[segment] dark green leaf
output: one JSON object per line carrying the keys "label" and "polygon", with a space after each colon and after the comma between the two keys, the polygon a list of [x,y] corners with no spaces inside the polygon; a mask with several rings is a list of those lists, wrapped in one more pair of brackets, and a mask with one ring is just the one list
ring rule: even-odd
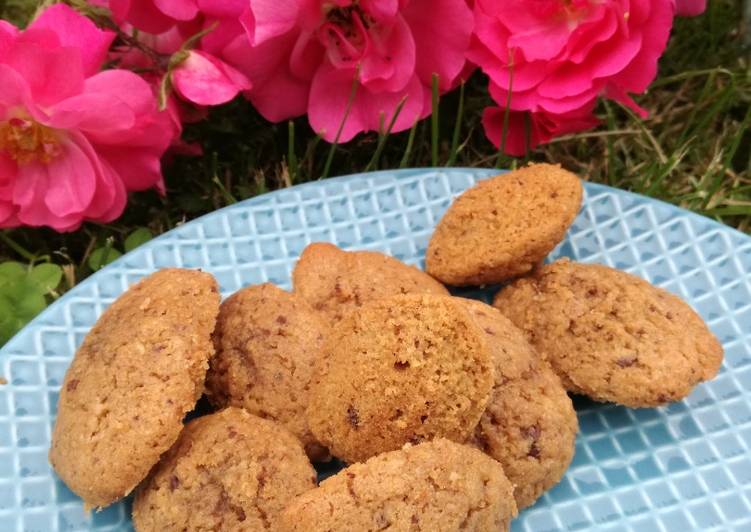
{"label": "dark green leaf", "polygon": [[38,288],[40,294],[44,295],[55,289],[59,284],[62,278],[63,272],[61,267],[56,264],[49,263],[37,264],[29,273],[28,278],[30,283]]}
{"label": "dark green leaf", "polygon": [[126,239],[124,243],[124,248],[126,253],[131,251],[136,248],[152,239],[153,235],[149,229],[144,227],[141,227],[132,232]]}
{"label": "dark green leaf", "polygon": [[122,256],[122,253],[115,249],[110,247],[102,247],[94,250],[89,257],[88,264],[92,271],[98,271],[98,270]]}
{"label": "dark green leaf", "polygon": [[3,343],[30,321],[47,306],[47,302],[36,286],[31,283],[27,278],[12,285],[5,286],[0,296],[0,339]]}
{"label": "dark green leaf", "polygon": [[7,284],[15,284],[27,276],[27,268],[19,262],[9,262],[11,261],[0,263],[0,287],[1,287]]}
{"label": "dark green leaf", "polygon": [[47,307],[47,303],[45,297],[41,294],[34,292],[33,287],[27,284],[23,292],[23,296],[16,301],[16,305],[17,317],[22,320],[24,325]]}
{"label": "dark green leaf", "polygon": [[18,320],[15,314],[15,310],[13,305],[9,298],[0,293],[0,345],[1,345],[8,341],[18,330]]}

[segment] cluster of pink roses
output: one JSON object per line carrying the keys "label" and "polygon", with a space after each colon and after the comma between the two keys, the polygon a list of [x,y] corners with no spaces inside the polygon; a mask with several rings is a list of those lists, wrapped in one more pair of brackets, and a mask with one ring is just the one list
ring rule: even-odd
{"label": "cluster of pink roses", "polygon": [[91,0],[92,7],[109,9],[114,26],[105,30],[62,3],[48,8],[23,31],[0,20],[0,227],[47,225],[59,231],[74,230],[85,220],[108,222],[120,216],[129,192],[154,187],[163,191],[160,159],[168,147],[191,151],[196,149],[179,143],[183,123],[202,118],[205,107],[226,103],[242,92],[268,121],[277,122],[306,114],[313,130],[329,141],[347,142],[360,132],[376,130],[393,121],[393,132],[403,131],[431,113],[431,89],[436,80],[441,94],[453,89],[478,67],[489,77],[489,92],[497,105],[484,110],[483,125],[492,142],[515,155],[559,135],[589,128],[598,123],[593,113],[598,97],[612,98],[643,114],[630,95],[644,92],[656,75],[657,61],[664,50],[675,15],[695,15],[704,10],[704,0]]}

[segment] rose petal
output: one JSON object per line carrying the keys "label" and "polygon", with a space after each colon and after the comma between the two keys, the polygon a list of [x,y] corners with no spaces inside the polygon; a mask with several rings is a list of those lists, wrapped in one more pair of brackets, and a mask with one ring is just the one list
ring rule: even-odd
{"label": "rose petal", "polygon": [[84,75],[90,76],[99,71],[106,58],[110,46],[116,36],[114,32],[100,30],[90,20],[64,4],[56,4],[44,10],[40,16],[30,24],[29,29],[46,29],[56,33],[62,46],[71,47],[80,50]]}
{"label": "rose petal", "polygon": [[202,13],[210,17],[223,18],[237,18],[246,9],[249,4],[248,0],[198,0],[198,7]]}
{"label": "rose petal", "polygon": [[121,179],[107,161],[98,157],[88,142],[80,142],[79,146],[96,165],[98,177],[96,189],[86,213],[87,219],[104,223],[112,221],[121,215],[127,202],[127,193]]}
{"label": "rose petal", "polygon": [[19,167],[13,201],[19,208],[16,215],[19,222],[24,225],[35,227],[48,226],[58,231],[70,231],[79,227],[82,221],[82,216],[78,214],[73,214],[65,216],[57,216],[50,211],[45,202],[48,186],[52,179],[48,172],[50,167],[43,163],[30,163]]}
{"label": "rose petal", "polygon": [[254,0],[250,5],[254,23],[252,30],[248,35],[249,39],[253,45],[259,45],[267,41],[272,38],[280,36],[288,32],[294,28],[299,16],[301,0]]}
{"label": "rose petal", "polygon": [[135,124],[135,115],[132,109],[124,102],[116,96],[99,92],[91,92],[74,96],[56,104],[49,110],[50,116],[47,125],[57,128],[64,129],[77,128],[85,131],[90,130],[101,132],[103,130],[122,130],[130,128]]}
{"label": "rose petal", "polygon": [[155,7],[164,14],[174,19],[182,21],[191,20],[198,14],[199,10],[196,0],[153,0]]}
{"label": "rose petal", "polygon": [[382,22],[396,16],[399,9],[399,0],[361,0],[362,9],[377,21]]}
{"label": "rose petal", "polygon": [[153,0],[128,0],[124,2],[121,0],[111,0],[111,5],[118,7],[113,7],[113,11],[117,11],[122,20],[126,20],[135,27],[148,33],[157,34],[165,32],[175,24],[175,20],[158,9]]}
{"label": "rose petal", "polygon": [[706,0],[676,0],[676,12],[678,16],[691,17],[702,14],[706,9]]}
{"label": "rose petal", "polygon": [[388,35],[373,37],[383,39],[382,50],[377,50],[375,46],[371,46],[371,51],[363,60],[361,64],[360,81],[372,92],[392,92],[402,90],[411,80],[414,74],[416,65],[416,46],[412,36],[412,31],[403,18],[399,16],[394,18],[392,25],[388,29]]}
{"label": "rose petal", "polygon": [[377,131],[381,125],[381,116],[385,127],[389,124],[401,100],[407,98],[391,132],[396,132],[409,129],[423,112],[423,87],[415,75],[404,91],[390,93],[384,92],[374,93],[361,85],[357,87],[357,91],[348,115],[347,109],[355,77],[355,70],[336,69],[329,65],[323,64],[312,81],[308,116],[311,127],[327,141],[334,142],[341,126],[338,142],[343,143],[347,142],[360,132]]}
{"label": "rose petal", "polygon": [[187,59],[172,71],[172,81],[175,88],[182,97],[199,105],[218,105],[230,101],[242,90],[248,90],[251,86],[249,81],[240,73],[207,53],[196,50],[192,50],[189,54]]}
{"label": "rose petal", "polygon": [[310,82],[295,77],[290,71],[287,63],[295,43],[295,35],[291,33],[287,35],[269,40],[258,46],[251,47],[245,36],[239,37],[225,49],[223,58],[243,73],[253,84],[253,89],[246,94],[258,111],[269,121],[277,122],[305,114],[307,107]]}
{"label": "rose petal", "polygon": [[104,93],[117,97],[128,104],[135,114],[149,113],[155,110],[157,106],[156,99],[149,84],[141,77],[132,72],[120,69],[115,69],[102,72],[86,80],[84,89],[85,93]]}
{"label": "rose petal", "polygon": [[[81,92],[84,82],[83,68],[79,49],[72,48],[63,48],[49,49],[32,42],[25,42],[17,41],[7,54],[5,62],[20,74],[25,80],[28,85],[34,99],[39,105],[51,105]],[[38,32],[49,30],[34,30]]]}
{"label": "rose petal", "polygon": [[[474,18],[471,11],[464,2],[458,2],[454,0],[412,0],[402,11],[402,15],[409,25],[415,43],[416,53],[415,70],[423,84],[431,87],[433,73],[438,74],[440,91],[449,91],[453,82],[463,69],[472,31],[474,26]],[[445,21],[452,21],[448,25]]]}
{"label": "rose petal", "polygon": [[58,217],[63,217],[73,214],[83,215],[90,204],[96,188],[97,176],[94,167],[94,161],[90,159],[73,140],[69,138],[60,143],[63,153],[47,163],[50,180],[45,195],[45,203],[51,213]]}

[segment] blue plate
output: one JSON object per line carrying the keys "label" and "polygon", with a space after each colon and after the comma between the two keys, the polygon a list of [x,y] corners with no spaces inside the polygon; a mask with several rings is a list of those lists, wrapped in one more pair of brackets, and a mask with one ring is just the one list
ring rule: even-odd
{"label": "blue plate", "polygon": [[[581,430],[574,460],[563,480],[513,523],[513,531],[593,530],[684,531],[693,530],[751,531],[751,238],[720,224],[660,202],[599,185],[587,184],[584,206],[564,242],[551,255],[566,255],[580,261],[603,263],[632,272],[683,297],[696,308],[725,346],[725,363],[715,380],[701,385],[686,400],[661,408],[635,410],[576,399]],[[59,388],[74,351],[102,311],[133,282],[159,268],[170,266],[201,268],[216,275],[224,297],[246,285],[269,281],[290,289],[290,273],[301,250],[312,241],[330,241],[344,248],[379,250],[412,264],[421,264],[433,227],[455,196],[493,171],[460,169],[442,170],[425,169],[355,175],[303,185],[253,198],[180,226],[119,259],[71,290],[39,316],[0,351],[0,373],[9,383],[0,387],[0,527],[1,531],[131,530],[128,501],[87,516],[81,502],[53,473],[46,459]]]}

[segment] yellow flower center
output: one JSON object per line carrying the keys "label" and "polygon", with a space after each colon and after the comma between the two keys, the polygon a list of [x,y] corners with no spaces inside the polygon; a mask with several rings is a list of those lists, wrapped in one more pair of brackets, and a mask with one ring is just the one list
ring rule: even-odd
{"label": "yellow flower center", "polygon": [[5,152],[19,164],[25,164],[36,161],[48,163],[61,153],[58,135],[53,129],[40,124],[32,120],[16,117],[0,123],[0,150]]}

